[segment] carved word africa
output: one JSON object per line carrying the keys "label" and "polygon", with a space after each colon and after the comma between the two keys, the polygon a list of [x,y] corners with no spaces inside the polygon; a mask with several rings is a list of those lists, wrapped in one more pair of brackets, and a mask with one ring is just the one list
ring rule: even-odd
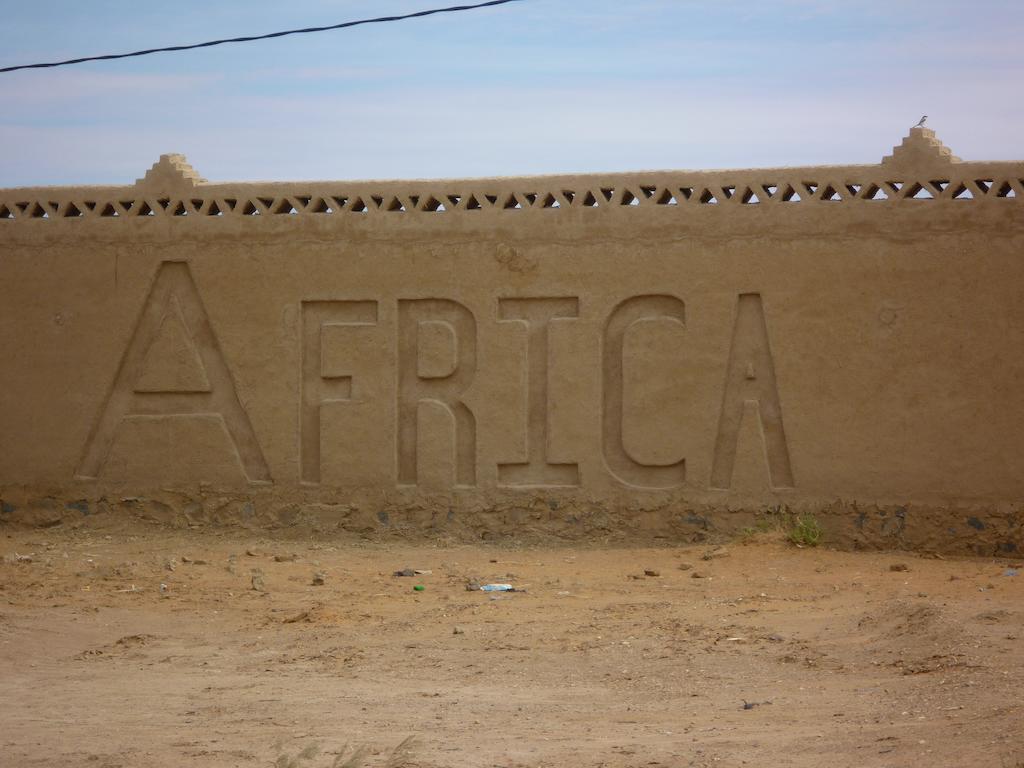
{"label": "carved word africa", "polygon": [[[272,476],[187,262],[166,261],[161,264],[125,352],[110,393],[90,433],[76,475],[82,479],[98,479],[122,420],[137,417],[219,416],[223,422],[245,476],[252,483],[272,483]],[[454,485],[475,486],[477,481],[477,420],[463,398],[477,373],[477,322],[472,312],[457,301],[440,298],[397,299],[397,388],[396,481],[402,487],[418,484],[419,406],[428,402],[446,409],[454,429]],[[753,405],[758,415],[770,482],[774,488],[789,488],[794,482],[761,295],[749,292],[738,296],[711,470],[711,488],[730,488],[745,405]],[[571,321],[579,316],[579,300],[574,297],[498,297],[496,321],[526,326],[526,460],[498,464],[498,480],[501,487],[579,486],[578,464],[548,461],[549,329],[553,320]],[[629,328],[643,321],[659,320],[684,327],[684,302],[673,295],[651,294],[627,298],[612,309],[605,320],[601,350],[601,446],[608,473],[628,488],[675,489],[685,481],[685,459],[660,464],[639,460],[629,452],[623,433],[626,391],[623,368],[624,345]],[[301,303],[301,372],[299,393],[299,459],[302,483],[315,485],[321,482],[321,408],[353,399],[353,376],[326,374],[323,369],[323,339],[325,328],[335,333],[371,328],[378,324],[378,300],[314,300]],[[191,374],[177,373],[173,388],[153,380],[148,363],[156,354],[162,327],[171,318],[184,330],[198,363]],[[450,350],[448,355],[424,355],[425,348]]]}

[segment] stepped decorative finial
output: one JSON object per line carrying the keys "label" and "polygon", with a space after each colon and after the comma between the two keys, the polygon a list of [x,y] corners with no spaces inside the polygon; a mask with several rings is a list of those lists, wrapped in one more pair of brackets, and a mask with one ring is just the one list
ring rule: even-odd
{"label": "stepped decorative finial", "polygon": [[144,177],[136,181],[136,187],[145,188],[155,193],[178,192],[190,191],[199,184],[206,182],[188,162],[184,155],[178,154],[164,154],[147,172]]}
{"label": "stepped decorative finial", "polygon": [[938,164],[961,163],[960,158],[953,155],[950,149],[943,144],[936,136],[934,130],[923,127],[927,116],[923,116],[917,125],[911,128],[908,136],[904,138],[901,144],[895,147],[891,155],[885,156],[882,160],[883,165],[914,168],[922,166],[928,167]]}

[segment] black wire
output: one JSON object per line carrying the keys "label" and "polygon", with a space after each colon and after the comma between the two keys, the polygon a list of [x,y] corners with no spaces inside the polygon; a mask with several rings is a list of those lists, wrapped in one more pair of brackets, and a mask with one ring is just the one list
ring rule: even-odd
{"label": "black wire", "polygon": [[327,31],[375,23],[392,22],[444,13],[451,13],[501,5],[522,0],[490,0],[486,2],[426,10],[403,15],[389,16],[345,22],[333,25],[289,30],[259,35],[215,40],[194,44],[156,48],[120,54],[110,54],[78,58],[55,62],[20,65],[0,68],[0,74],[20,70],[50,68],[87,62],[137,57],[156,53],[188,50],[209,47],[231,43],[241,43],[282,37],[292,35]]}

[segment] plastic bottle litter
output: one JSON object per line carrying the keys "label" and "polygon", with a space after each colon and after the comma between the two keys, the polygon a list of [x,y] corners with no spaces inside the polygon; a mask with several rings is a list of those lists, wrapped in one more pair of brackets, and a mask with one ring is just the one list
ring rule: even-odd
{"label": "plastic bottle litter", "polygon": [[490,592],[513,592],[518,591],[510,584],[503,584],[497,583],[495,584],[487,584],[479,586],[481,591]]}

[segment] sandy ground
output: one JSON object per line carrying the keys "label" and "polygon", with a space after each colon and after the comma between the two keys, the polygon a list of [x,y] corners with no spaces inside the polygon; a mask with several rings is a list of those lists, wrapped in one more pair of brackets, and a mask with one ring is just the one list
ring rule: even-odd
{"label": "sandy ground", "polygon": [[[1024,570],[1013,576],[1013,561],[928,559],[905,553],[846,553],[798,548],[763,537],[728,544],[642,549],[504,547],[258,538],[242,531],[174,531],[136,522],[75,529],[0,530],[0,766],[175,766],[351,767],[505,766],[518,768],[604,766],[987,766],[1024,767]],[[466,589],[467,580],[510,582],[527,591],[496,595]],[[412,578],[392,575],[403,567],[432,571]]]}

